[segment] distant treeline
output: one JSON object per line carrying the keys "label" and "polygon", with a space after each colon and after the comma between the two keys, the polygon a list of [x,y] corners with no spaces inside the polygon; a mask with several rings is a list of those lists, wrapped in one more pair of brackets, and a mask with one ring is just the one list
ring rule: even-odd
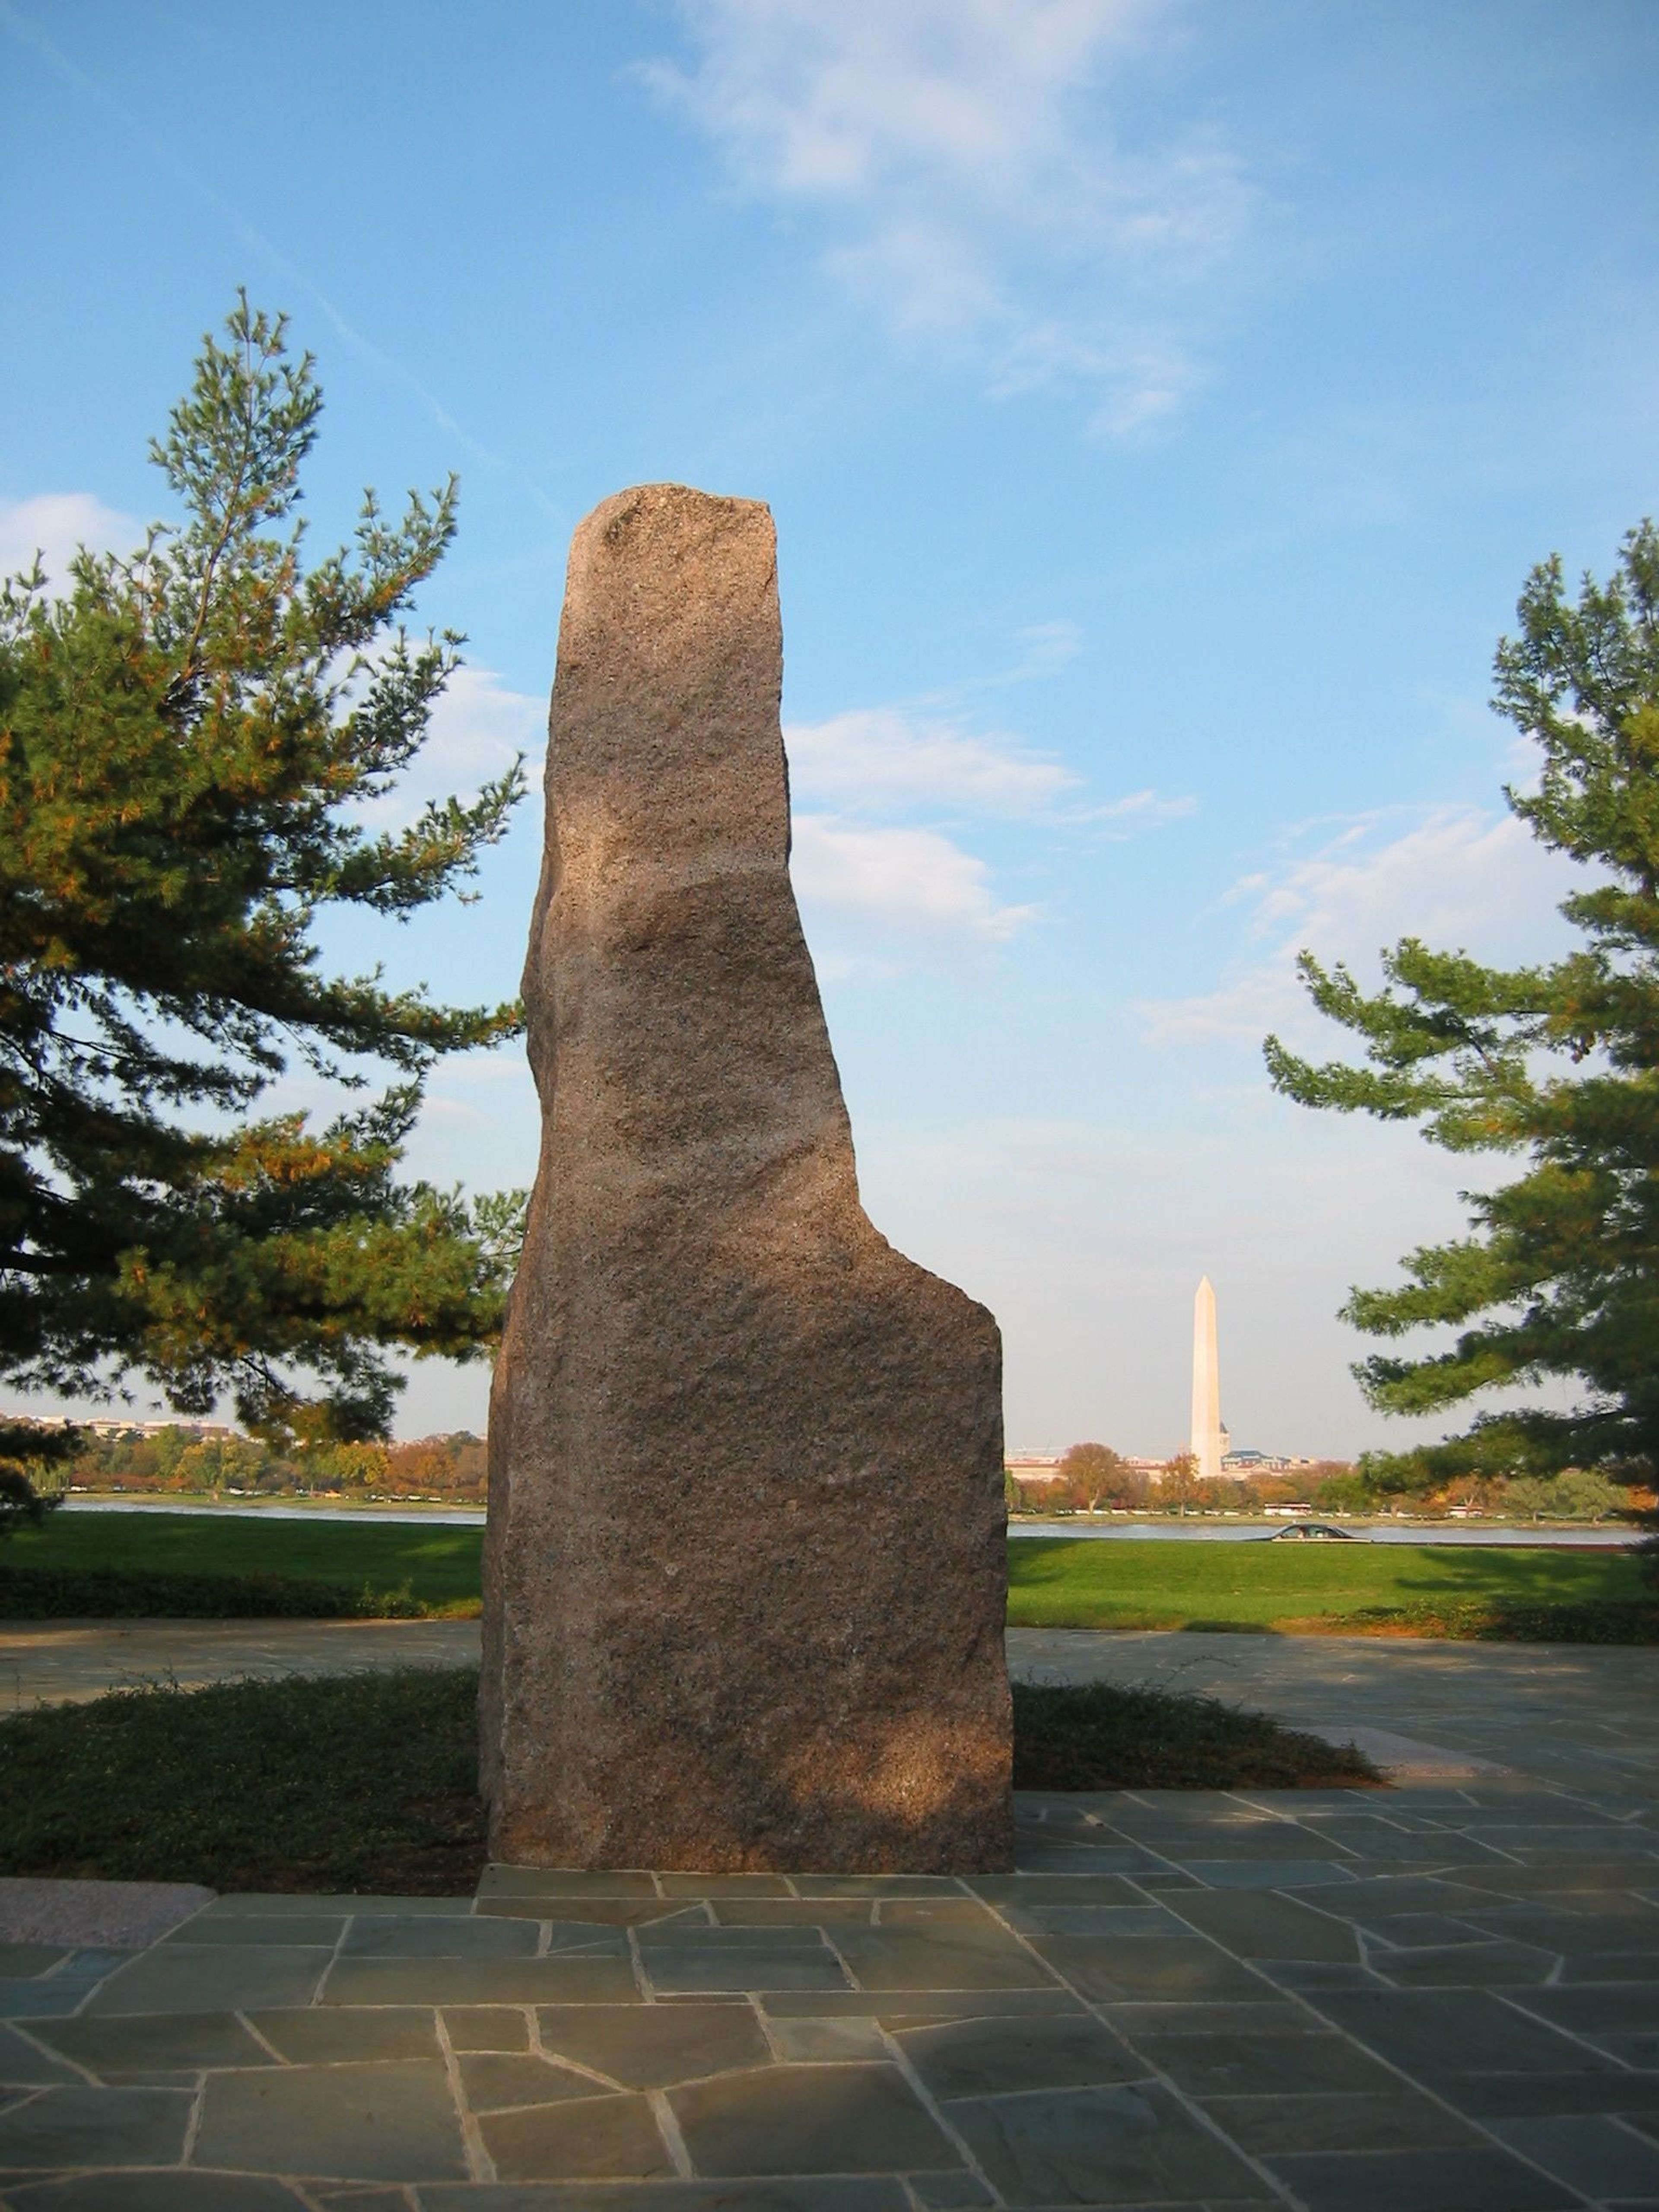
{"label": "distant treeline", "polygon": [[1656,1502],[1652,1492],[1617,1483],[1593,1470],[1571,1469],[1553,1477],[1474,1474],[1403,1492],[1395,1476],[1376,1477],[1364,1465],[1330,1461],[1212,1481],[1200,1478],[1191,1455],[1179,1454],[1155,1473],[1130,1464],[1109,1446],[1085,1443],[1063,1454],[1055,1477],[1044,1481],[1007,1480],[1008,1503],[1013,1510],[1048,1514],[1123,1510],[1200,1514],[1300,1506],[1322,1513],[1367,1513],[1401,1509],[1425,1518],[1464,1514],[1522,1520],[1595,1522],[1650,1511]]}
{"label": "distant treeline", "polygon": [[483,1440],[465,1431],[399,1443],[309,1443],[281,1455],[254,1437],[206,1434],[185,1425],[151,1431],[100,1436],[82,1431],[81,1449],[68,1462],[51,1470],[53,1487],[66,1480],[72,1487],[145,1493],[234,1492],[253,1495],[330,1494],[454,1499],[482,1504],[484,1492],[486,1455]]}

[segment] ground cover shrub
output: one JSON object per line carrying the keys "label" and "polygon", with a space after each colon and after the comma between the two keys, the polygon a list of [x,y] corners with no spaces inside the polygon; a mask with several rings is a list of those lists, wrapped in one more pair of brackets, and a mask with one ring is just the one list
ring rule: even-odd
{"label": "ground cover shrub", "polygon": [[[483,1813],[477,1795],[477,1668],[408,1668],[384,1672],[223,1684],[188,1691],[172,1686],[133,1687],[81,1705],[44,1706],[0,1721],[0,1875],[198,1881],[222,1890],[459,1895],[473,1888],[485,1858]],[[1016,1785],[1047,1790],[1291,1786],[1375,1779],[1358,1756],[1209,1700],[1161,1692],[1020,1686],[1015,1689]]]}

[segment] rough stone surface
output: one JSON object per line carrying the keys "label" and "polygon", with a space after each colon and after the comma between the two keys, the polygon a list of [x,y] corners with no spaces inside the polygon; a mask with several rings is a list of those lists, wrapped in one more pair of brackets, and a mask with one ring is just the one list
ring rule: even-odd
{"label": "rough stone surface", "polygon": [[779,720],[781,660],[773,524],[764,506],[659,484],[612,497],[580,526],[571,555],[550,720],[546,856],[525,979],[532,1059],[544,1109],[544,1149],[492,1402],[489,1510],[484,1565],[483,1774],[495,1858],[531,1865],[726,1869],[997,1869],[1011,1863],[1010,1710],[1002,1643],[1005,1592],[999,1330],[984,1309],[891,1249],[860,1208],[848,1120],[787,873],[789,804]]}

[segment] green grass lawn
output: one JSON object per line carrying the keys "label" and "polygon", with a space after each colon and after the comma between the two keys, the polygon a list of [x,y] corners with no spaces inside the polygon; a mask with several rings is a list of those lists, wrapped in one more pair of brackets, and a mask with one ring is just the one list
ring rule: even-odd
{"label": "green grass lawn", "polygon": [[[1659,1607],[1644,1598],[1634,1559],[1617,1551],[1386,1545],[1018,1538],[1010,1543],[1010,1622],[1017,1626],[1103,1628],[1347,1629],[1626,1641],[1659,1637]],[[0,1554],[0,1609],[19,1618],[30,1569],[133,1578],[125,1586],[137,1604],[149,1577],[246,1577],[269,1592],[273,1581],[339,1592],[354,1611],[374,1611],[375,1594],[405,1593],[404,1609],[463,1613],[477,1610],[482,1532],[478,1528],[81,1511],[55,1515],[42,1530],[21,1533]],[[65,1583],[55,1613],[77,1610],[75,1583]],[[211,1610],[198,1582],[189,1611]],[[88,1589],[80,1610],[103,1610]]]}

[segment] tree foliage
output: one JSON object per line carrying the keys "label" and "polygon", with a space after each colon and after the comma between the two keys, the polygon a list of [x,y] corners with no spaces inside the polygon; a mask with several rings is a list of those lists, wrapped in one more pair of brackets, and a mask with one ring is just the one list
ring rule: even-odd
{"label": "tree foliage", "polygon": [[1301,970],[1315,1004],[1361,1042],[1367,1064],[1310,1064],[1269,1037],[1265,1049],[1274,1087],[1309,1105],[1420,1124],[1426,1139],[1455,1152],[1522,1156],[1524,1171],[1495,1190],[1467,1194],[1471,1234],[1409,1255],[1400,1286],[1352,1292],[1344,1316],[1366,1333],[1397,1340],[1426,1326],[1455,1329],[1455,1340],[1420,1356],[1377,1353],[1355,1369],[1370,1402],[1389,1413],[1438,1414],[1492,1390],[1565,1381],[1577,1402],[1477,1413],[1462,1436],[1407,1456],[1424,1481],[1478,1468],[1547,1474],[1574,1465],[1650,1480],[1659,1470],[1659,531],[1645,521],[1625,538],[1617,572],[1605,586],[1587,576],[1572,600],[1556,558],[1533,571],[1518,605],[1519,633],[1498,646],[1494,705],[1542,750],[1537,789],[1505,792],[1510,806],[1540,842],[1595,872],[1560,908],[1581,939],[1562,959],[1504,970],[1407,939],[1383,955],[1384,988],[1367,994],[1346,969],[1301,955]]}
{"label": "tree foliage", "polygon": [[[316,925],[340,908],[401,919],[465,885],[522,790],[518,766],[471,802],[431,803],[400,830],[370,828],[364,803],[385,798],[416,753],[462,641],[453,633],[411,641],[401,621],[455,529],[453,481],[391,520],[367,494],[351,548],[303,565],[300,477],[322,405],[310,358],[288,355],[284,322],[252,310],[244,296],[151,450],[179,509],[128,559],[82,550],[55,592],[39,567],[0,587],[0,1371],[21,1386],[98,1393],[133,1372],[155,1382],[180,1412],[203,1414],[228,1390],[248,1424],[359,1436],[384,1429],[397,1387],[384,1347],[467,1358],[489,1348],[515,1248],[515,1200],[467,1200],[397,1175],[426,1073],[437,1056],[506,1037],[518,1019],[512,1006],[456,1008],[325,965]],[[267,1088],[291,1063],[360,1089],[375,1067],[392,1087],[319,1128],[295,1112],[253,1115]]]}

